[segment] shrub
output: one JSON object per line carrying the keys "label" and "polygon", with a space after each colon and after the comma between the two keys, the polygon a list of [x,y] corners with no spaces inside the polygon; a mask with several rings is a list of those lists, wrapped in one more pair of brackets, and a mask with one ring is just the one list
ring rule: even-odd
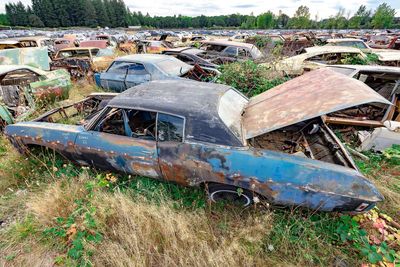
{"label": "shrub", "polygon": [[270,89],[288,80],[288,78],[280,76],[273,72],[268,68],[262,65],[257,64],[251,61],[245,61],[243,62],[236,62],[231,64],[223,65],[221,68],[221,74],[218,79],[218,82],[224,84],[231,86],[235,88],[247,96],[250,97],[254,96]]}

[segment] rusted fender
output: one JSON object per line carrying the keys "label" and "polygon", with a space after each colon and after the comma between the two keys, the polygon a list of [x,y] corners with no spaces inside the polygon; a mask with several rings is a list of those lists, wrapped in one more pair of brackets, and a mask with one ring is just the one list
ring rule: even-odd
{"label": "rusted fender", "polygon": [[192,185],[204,182],[213,182],[229,184],[248,189],[256,192],[266,197],[273,203],[283,205],[293,205],[328,211],[338,210],[353,211],[362,203],[368,203],[370,208],[383,198],[374,185],[355,170],[337,165],[272,151],[249,148],[229,148],[199,144],[182,144],[178,148],[161,144],[159,148],[160,165],[163,175],[169,180]]}

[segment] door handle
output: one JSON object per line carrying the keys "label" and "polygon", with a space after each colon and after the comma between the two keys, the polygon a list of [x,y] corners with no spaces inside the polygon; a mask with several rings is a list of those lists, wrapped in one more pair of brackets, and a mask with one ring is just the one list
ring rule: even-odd
{"label": "door handle", "polygon": [[152,155],[155,153],[151,151],[142,151],[143,154]]}

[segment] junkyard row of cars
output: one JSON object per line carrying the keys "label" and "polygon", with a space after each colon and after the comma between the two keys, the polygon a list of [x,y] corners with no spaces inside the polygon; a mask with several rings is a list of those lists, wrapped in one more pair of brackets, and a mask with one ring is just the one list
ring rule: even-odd
{"label": "junkyard row of cars", "polygon": [[[212,201],[229,200],[245,206],[262,199],[274,205],[300,206],[323,211],[366,212],[384,199],[372,183],[359,172],[347,148],[337,136],[339,134],[356,141],[359,150],[382,150],[394,144],[400,144],[400,67],[399,51],[385,47],[373,48],[360,38],[326,38],[323,46],[305,47],[301,49],[293,36],[290,42],[296,45],[292,52],[299,54],[274,62],[266,62],[266,50],[256,44],[228,40],[201,38],[175,48],[172,42],[156,51],[144,42],[136,42],[133,50],[125,50],[129,55],[117,57],[115,53],[103,54],[119,47],[113,45],[111,36],[79,41],[81,46],[58,49],[51,63],[51,72],[24,65],[0,66],[0,126],[13,145],[23,154],[38,146],[53,149],[67,159],[78,164],[111,171],[140,175],[174,182],[188,186],[205,186]],[[250,59],[292,79],[253,98],[248,98],[234,88],[217,83],[220,65]],[[89,79],[108,92],[95,93],[80,101],[53,109],[32,120],[22,122],[42,102],[66,99],[71,85],[71,77]],[[367,52],[377,54],[379,65],[354,65],[350,60],[368,60]],[[289,39],[281,35],[271,35],[268,40],[275,46],[282,37],[282,48],[290,49],[283,44]],[[96,57],[109,57],[102,68],[92,68]],[[388,35],[392,46],[397,43],[397,36]],[[310,34],[299,33],[297,40],[301,40]],[[61,124],[67,118],[77,125]],[[166,43],[166,36],[154,42]],[[318,40],[314,33],[311,38]]]}

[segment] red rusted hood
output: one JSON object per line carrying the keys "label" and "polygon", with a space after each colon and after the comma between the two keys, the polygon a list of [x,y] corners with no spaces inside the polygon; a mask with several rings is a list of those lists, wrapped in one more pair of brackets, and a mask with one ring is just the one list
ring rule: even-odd
{"label": "red rusted hood", "polygon": [[291,80],[250,99],[244,111],[242,122],[245,139],[249,139],[277,129],[333,112],[368,103],[382,103],[390,105],[391,103],[360,81],[332,71],[328,69],[322,68],[305,74],[297,78]]}

